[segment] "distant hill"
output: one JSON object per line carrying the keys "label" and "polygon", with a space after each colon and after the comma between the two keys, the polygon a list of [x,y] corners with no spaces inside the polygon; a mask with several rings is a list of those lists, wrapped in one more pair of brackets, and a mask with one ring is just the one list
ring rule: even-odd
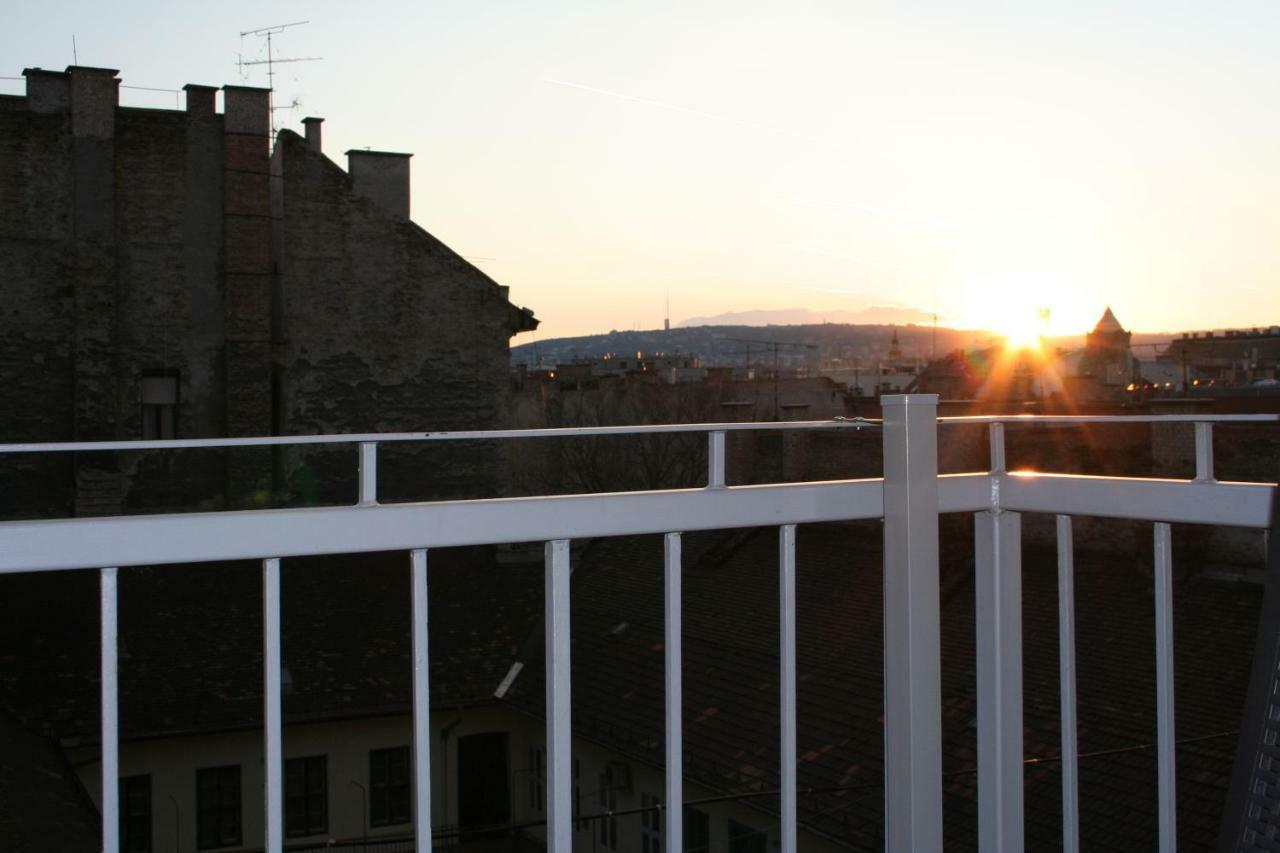
{"label": "distant hill", "polygon": [[717,326],[817,325],[825,323],[863,325],[907,324],[932,325],[933,315],[915,308],[884,306],[873,306],[855,311],[843,310],[820,312],[802,308],[730,312],[707,317],[694,317],[678,323],[678,327]]}
{"label": "distant hill", "polygon": [[[511,348],[512,363],[548,366],[601,356],[607,353],[683,353],[697,356],[707,365],[736,365],[772,362],[771,340],[811,346],[781,346],[778,361],[788,367],[824,363],[831,359],[858,360],[865,364],[886,358],[895,328],[905,358],[929,358],[935,349],[933,327],[926,325],[852,324],[829,323],[792,325],[707,325],[636,331],[613,331],[603,334],[529,342]],[[936,331],[936,352],[940,355],[958,347],[967,348],[984,345],[990,338],[989,332],[957,330],[939,327]]]}

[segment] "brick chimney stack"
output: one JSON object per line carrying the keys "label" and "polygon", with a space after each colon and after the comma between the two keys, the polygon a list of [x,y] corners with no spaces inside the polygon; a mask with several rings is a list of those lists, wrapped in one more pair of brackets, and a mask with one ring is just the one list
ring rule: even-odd
{"label": "brick chimney stack", "polygon": [[[271,373],[272,237],[270,186],[270,89],[254,87],[224,86],[223,150],[224,318],[226,339],[224,356],[226,436],[270,435],[272,406]],[[270,456],[252,454],[228,458],[228,492],[232,505],[244,505],[256,493],[269,486]]]}
{"label": "brick chimney stack", "polygon": [[307,117],[302,120],[305,130],[305,138],[308,150],[318,154],[322,154],[322,128],[323,118],[315,117]]}
{"label": "brick chimney stack", "polygon": [[22,73],[25,78],[27,106],[30,111],[39,114],[49,114],[66,111],[70,105],[70,75],[65,72],[50,71],[38,68],[25,68]]}
{"label": "brick chimney stack", "polygon": [[198,84],[186,84],[182,87],[186,95],[186,112],[193,117],[205,117],[215,115],[215,100],[217,87]]}
{"label": "brick chimney stack", "polygon": [[410,215],[410,160],[412,154],[353,149],[346,152],[348,159],[348,170],[356,193],[369,199],[396,218],[407,220]]}

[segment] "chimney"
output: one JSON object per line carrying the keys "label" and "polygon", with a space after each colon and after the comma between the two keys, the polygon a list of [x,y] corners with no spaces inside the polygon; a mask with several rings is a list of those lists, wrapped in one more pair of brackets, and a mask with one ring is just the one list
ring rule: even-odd
{"label": "chimney", "polygon": [[[261,136],[264,140],[270,136],[270,90],[266,88],[231,85],[224,85],[223,89],[224,95],[224,133],[252,136]],[[269,148],[266,142],[262,142],[263,148]]]}
{"label": "chimney", "polygon": [[66,69],[70,79],[72,122],[72,136],[87,138],[109,139],[114,137],[114,121],[117,107],[120,80],[116,77],[118,70],[92,67],[70,66]]}
{"label": "chimney", "polygon": [[413,154],[374,151],[353,149],[346,152],[348,159],[348,169],[355,193],[369,199],[386,212],[399,219],[409,219],[410,209],[410,177],[409,160]]}
{"label": "chimney", "polygon": [[307,117],[302,120],[305,130],[305,138],[308,150],[317,154],[322,154],[322,128],[323,118],[315,117]]}
{"label": "chimney", "polygon": [[49,114],[66,111],[70,103],[70,76],[64,72],[49,71],[38,68],[27,68],[22,72],[26,80],[27,109],[38,114]]}
{"label": "chimney", "polygon": [[216,111],[215,106],[215,98],[217,87],[197,84],[186,84],[182,87],[186,95],[186,112],[193,117],[205,117],[214,115]]}

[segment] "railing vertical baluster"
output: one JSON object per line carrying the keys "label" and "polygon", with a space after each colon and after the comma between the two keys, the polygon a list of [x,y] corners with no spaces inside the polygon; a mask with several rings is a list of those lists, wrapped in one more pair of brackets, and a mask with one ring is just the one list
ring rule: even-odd
{"label": "railing vertical baluster", "polygon": [[100,663],[102,814],[103,853],[119,853],[119,764],[118,741],[118,664],[117,651],[118,629],[118,570],[114,567],[100,569],[100,638],[101,642]]}
{"label": "railing vertical baluster", "polygon": [[1074,561],[1072,519],[1066,515],[1058,515],[1056,519],[1059,608],[1059,632],[1063,837],[1063,853],[1079,853],[1078,753],[1075,645],[1074,587]]}
{"label": "railing vertical baluster", "polygon": [[280,561],[277,557],[263,560],[264,653],[265,793],[266,839],[265,844],[266,853],[279,853],[283,845],[283,794],[281,701],[281,679]]}
{"label": "railing vertical baluster", "polygon": [[997,509],[976,513],[976,591],[975,612],[977,669],[979,845],[983,853],[1020,853],[1024,847],[1021,586],[1021,542],[1020,513]]}
{"label": "railing vertical baluster", "polygon": [[796,526],[792,524],[781,525],[779,541],[780,585],[780,702],[781,849],[783,853],[796,853],[797,835],[796,798],[797,794],[796,693],[796,627],[795,550]]}
{"label": "railing vertical baluster", "polygon": [[881,398],[884,415],[884,623],[885,745],[885,849],[891,853],[940,853],[942,849],[942,811],[939,584],[938,563],[937,395],[886,395]]}
{"label": "railing vertical baluster", "polygon": [[995,474],[1005,473],[1007,469],[1005,437],[1005,425],[1001,422],[992,422],[989,426],[989,448],[990,473]]}
{"label": "railing vertical baluster", "polygon": [[570,672],[570,540],[554,540],[546,543],[545,550],[546,695],[547,761],[549,787],[547,809],[547,848],[550,853],[572,853],[571,681]]}
{"label": "railing vertical baluster", "polygon": [[683,851],[683,806],[682,675],[682,574],[681,533],[667,533],[664,539],[665,611],[665,683],[666,751],[665,812],[666,850],[671,851]]}
{"label": "railing vertical baluster", "polygon": [[724,488],[726,484],[725,439],[725,431],[711,431],[708,436],[708,488]]}
{"label": "railing vertical baluster", "polygon": [[1196,469],[1194,482],[1213,482],[1215,478],[1214,469],[1213,438],[1213,424],[1209,422],[1196,422],[1194,426]]}
{"label": "railing vertical baluster", "polygon": [[1157,681],[1156,685],[1158,760],[1158,793],[1159,853],[1174,853],[1176,846],[1176,755],[1174,698],[1172,553],[1171,526],[1166,523],[1155,523],[1154,528],[1154,553],[1156,648]]}
{"label": "railing vertical baluster", "polygon": [[371,506],[377,504],[377,456],[378,446],[377,442],[361,442],[359,446],[358,487],[358,506]]}
{"label": "railing vertical baluster", "polygon": [[427,553],[426,549],[413,549],[411,553],[411,574],[413,674],[414,783],[415,799],[415,850],[419,853],[431,853],[432,843],[430,742],[431,738],[428,641],[429,631]]}

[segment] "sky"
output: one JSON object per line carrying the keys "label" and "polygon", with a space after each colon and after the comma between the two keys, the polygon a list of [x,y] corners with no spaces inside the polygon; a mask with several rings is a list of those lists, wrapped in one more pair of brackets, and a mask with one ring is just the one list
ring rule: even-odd
{"label": "sky", "polygon": [[[265,67],[236,65],[265,58],[265,40],[242,31],[303,20],[272,39],[275,56],[323,59],[276,65],[276,99],[278,124],[300,131],[303,116],[324,116],[325,153],[342,166],[350,148],[412,152],[412,217],[500,283],[542,320],[539,338],[661,326],[668,297],[672,319],[758,309],[854,310],[895,305],[939,314],[942,324],[1012,330],[1036,323],[1037,308],[1049,308],[1051,334],[1081,333],[1110,305],[1126,328],[1153,331],[1280,324],[1280,5],[1269,0],[1232,2],[914,2],[666,2],[498,2],[18,3],[7,6],[0,34],[1,78],[17,78],[24,67],[60,68],[78,63],[119,68],[123,85],[174,91],[186,83],[266,85]],[[125,88],[122,104],[173,108],[179,101],[173,92]],[[0,79],[0,93],[21,94],[22,80]]]}

